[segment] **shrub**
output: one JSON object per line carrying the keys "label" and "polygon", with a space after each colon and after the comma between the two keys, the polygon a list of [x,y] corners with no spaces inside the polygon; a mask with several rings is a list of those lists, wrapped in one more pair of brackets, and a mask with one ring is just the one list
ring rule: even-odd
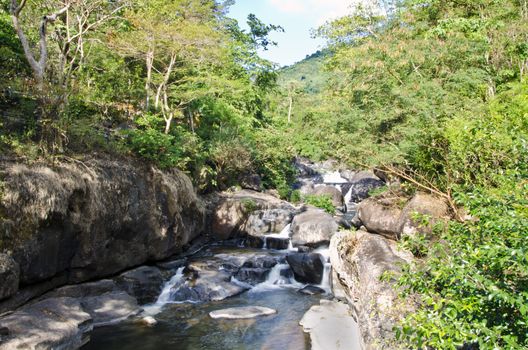
{"label": "shrub", "polygon": [[333,206],[332,198],[328,195],[307,195],[304,199],[305,203],[312,205],[319,208],[323,209],[328,213],[332,215],[336,214],[336,209],[334,205]]}

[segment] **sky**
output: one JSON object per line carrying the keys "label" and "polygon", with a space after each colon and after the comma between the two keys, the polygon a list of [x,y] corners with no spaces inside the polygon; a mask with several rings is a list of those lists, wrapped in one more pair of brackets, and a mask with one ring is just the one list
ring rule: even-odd
{"label": "sky", "polygon": [[273,33],[270,38],[278,43],[278,47],[270,47],[268,51],[261,52],[261,56],[283,66],[290,65],[301,60],[320,49],[324,46],[324,41],[320,39],[312,39],[310,33],[311,29],[316,28],[327,21],[348,13],[351,0],[236,0],[230,11],[230,17],[237,19],[241,27],[247,29],[246,20],[248,15],[252,13],[265,23],[283,26],[285,33]]}

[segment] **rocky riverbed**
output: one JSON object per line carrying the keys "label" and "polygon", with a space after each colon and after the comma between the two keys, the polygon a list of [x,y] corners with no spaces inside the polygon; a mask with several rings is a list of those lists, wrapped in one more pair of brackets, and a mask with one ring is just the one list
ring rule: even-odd
{"label": "rocky riverbed", "polygon": [[[397,276],[403,265],[413,261],[413,255],[401,249],[397,243],[401,237],[419,233],[432,234],[432,224],[449,218],[447,206],[439,199],[423,192],[410,196],[399,191],[397,185],[368,171],[356,172],[341,170],[333,163],[314,163],[304,160],[296,161],[299,177],[295,186],[301,193],[328,195],[338,210],[335,216],[315,207],[283,201],[272,192],[263,192],[258,188],[227,191],[202,198],[196,195],[185,175],[177,172],[165,173],[153,168],[123,166],[116,162],[99,160],[90,163],[89,173],[79,164],[54,167],[9,165],[3,175],[11,175],[5,186],[0,221],[8,236],[24,231],[16,240],[4,241],[0,261],[0,276],[4,277],[0,292],[0,349],[162,349],[176,345],[183,349],[240,349],[251,348],[274,349],[397,349],[392,328],[413,309],[413,302],[401,302],[394,281],[379,278],[388,271]],[[395,189],[368,199],[371,190],[386,185]],[[429,216],[427,223],[416,219],[415,213]],[[33,184],[36,178],[41,179],[43,190]]]}

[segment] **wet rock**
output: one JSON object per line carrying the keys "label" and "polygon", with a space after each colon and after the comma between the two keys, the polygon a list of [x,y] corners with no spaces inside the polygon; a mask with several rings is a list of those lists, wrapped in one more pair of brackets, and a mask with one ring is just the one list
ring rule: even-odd
{"label": "wet rock", "polygon": [[143,317],[140,321],[140,323],[146,326],[152,327],[153,326],[157,324],[158,322],[154,317],[150,316],[145,316],[147,317]]}
{"label": "wet rock", "polygon": [[315,246],[329,242],[332,236],[338,230],[338,226],[333,217],[329,214],[321,210],[316,210],[311,209],[295,216],[292,223],[292,242],[294,246],[304,245]]}
{"label": "wet rock", "polygon": [[325,290],[319,287],[313,285],[309,285],[297,291],[299,292],[299,293],[307,295],[314,295],[325,294],[326,292]]}
{"label": "wet rock", "polygon": [[7,328],[9,331],[9,337],[3,341],[0,347],[3,349],[60,349],[69,350],[77,349],[86,343],[89,339],[86,334],[92,330],[93,327],[91,315],[83,310],[79,301],[72,298],[52,298],[29,305],[23,307],[12,314],[0,319],[0,328]]}
{"label": "wet rock", "polygon": [[93,320],[94,327],[106,325],[121,321],[131,316],[138,314],[140,310],[136,299],[125,292],[113,292],[97,296],[87,297],[80,300],[83,310],[89,313]]}
{"label": "wet rock", "polygon": [[350,350],[358,350],[363,349],[360,339],[360,335],[358,325],[352,316],[350,315],[348,306],[343,303],[325,300],[321,300],[319,305],[312,306],[308,312],[303,317],[300,323],[305,332],[310,333],[311,345],[312,350],[339,350],[343,349]]}
{"label": "wet rock", "polygon": [[179,301],[202,302],[223,300],[229,297],[237,295],[247,290],[249,287],[232,282],[233,272],[223,269],[219,269],[220,263],[216,261],[201,261],[191,263],[188,267],[186,280],[172,288],[171,299],[175,301]]}
{"label": "wet rock", "polygon": [[155,265],[162,269],[167,270],[175,270],[181,267],[185,266],[186,262],[187,264],[187,259],[183,258],[184,259],[179,259],[171,261],[163,262],[159,262]]}
{"label": "wet rock", "polygon": [[265,246],[267,249],[280,250],[284,250],[288,249],[289,245],[290,239],[286,238],[270,237],[265,237]]}
{"label": "wet rock", "polygon": [[344,199],[342,192],[340,190],[333,186],[316,186],[312,193],[313,195],[322,196],[329,196],[332,201],[332,204],[337,208],[342,208],[345,206]]}
{"label": "wet rock", "polygon": [[397,243],[382,236],[359,230],[355,232],[339,232],[332,239],[330,246],[330,259],[336,275],[333,281],[342,285],[349,303],[353,306],[361,332],[361,336],[365,343],[367,349],[394,349],[394,336],[393,329],[405,316],[414,311],[415,305],[411,297],[403,300],[399,297],[399,290],[394,281],[387,281],[380,278],[384,273],[389,272],[395,276],[399,274],[403,265],[409,263],[412,259],[412,254],[397,249]]}
{"label": "wet rock", "polygon": [[369,232],[380,234],[389,239],[398,240],[400,236],[400,217],[402,213],[401,198],[397,197],[393,198],[386,198],[380,199],[374,198],[370,198],[361,202],[358,208],[358,217]]}
{"label": "wet rock", "polygon": [[305,283],[320,284],[322,281],[324,270],[324,262],[323,258],[320,254],[314,253],[296,253],[287,255],[286,259],[292,270],[294,274],[295,278],[298,282]]}
{"label": "wet rock", "polygon": [[19,283],[19,276],[20,270],[18,264],[11,256],[4,254],[0,254],[0,300],[7,298],[13,295],[18,291]]}
{"label": "wet rock", "polygon": [[155,267],[144,266],[128,271],[115,278],[115,281],[118,286],[125,291],[136,298],[140,305],[154,302],[157,298],[161,291],[164,281],[161,271]]}
{"label": "wet rock", "polygon": [[362,171],[357,173],[350,179],[351,185],[350,189],[351,197],[351,202],[359,202],[369,197],[369,192],[373,189],[384,186],[385,184],[382,180],[378,178],[375,174],[369,171]]}
{"label": "wet rock", "polygon": [[235,278],[239,281],[253,285],[264,282],[269,274],[270,270],[269,268],[242,268],[235,274]]}
{"label": "wet rock", "polygon": [[209,313],[210,317],[214,319],[219,319],[223,318],[228,319],[244,319],[260,317],[261,316],[272,315],[277,313],[277,311],[273,309],[265,307],[257,306],[246,306],[244,307],[237,307],[219,310],[213,311]]}

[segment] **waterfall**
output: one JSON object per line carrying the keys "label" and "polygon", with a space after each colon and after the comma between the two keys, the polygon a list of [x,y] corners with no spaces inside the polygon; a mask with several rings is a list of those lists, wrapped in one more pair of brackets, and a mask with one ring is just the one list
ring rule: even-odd
{"label": "waterfall", "polygon": [[291,224],[289,224],[284,227],[280,233],[268,234],[263,237],[264,241],[263,249],[268,249],[267,244],[268,246],[267,239],[270,238],[275,238],[279,239],[288,240],[288,246],[287,251],[298,251],[298,248],[294,248],[290,237],[291,233]]}
{"label": "waterfall", "polygon": [[328,293],[332,292],[330,277],[332,267],[330,261],[330,254],[329,247],[323,247],[315,250],[314,253],[318,253],[322,256],[324,261],[324,265],[323,278],[319,286],[323,289]]}
{"label": "waterfall", "polygon": [[158,314],[161,310],[164,305],[170,302],[172,288],[182,281],[184,276],[183,277],[183,272],[186,267],[180,267],[176,272],[171,278],[170,280],[165,283],[160,294],[157,299],[155,303],[148,305],[144,306],[144,315],[150,316]]}
{"label": "waterfall", "polygon": [[271,270],[267,277],[266,281],[258,284],[249,291],[251,292],[259,292],[280,289],[278,288],[286,287],[301,288],[305,285],[299,283],[292,277],[287,277],[283,276],[281,272],[290,268],[286,262],[285,264],[276,264]]}

